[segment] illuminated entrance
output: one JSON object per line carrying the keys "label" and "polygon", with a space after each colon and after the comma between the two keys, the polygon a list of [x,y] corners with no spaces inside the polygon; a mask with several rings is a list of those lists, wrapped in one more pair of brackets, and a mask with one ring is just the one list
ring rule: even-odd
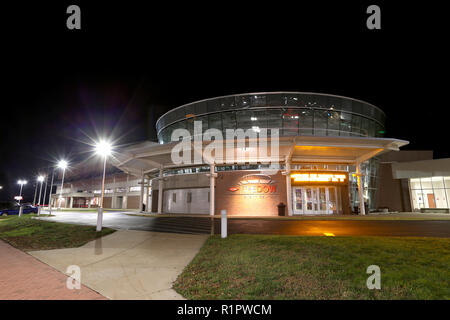
{"label": "illuminated entrance", "polygon": [[293,187],[293,213],[298,215],[303,214],[334,214],[338,213],[340,205],[339,200],[339,188],[332,186],[302,186],[300,187]]}

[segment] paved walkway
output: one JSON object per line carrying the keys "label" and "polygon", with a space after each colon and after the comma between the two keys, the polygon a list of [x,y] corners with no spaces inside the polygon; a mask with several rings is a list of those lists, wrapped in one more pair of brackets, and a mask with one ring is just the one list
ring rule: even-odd
{"label": "paved walkway", "polygon": [[65,271],[68,265],[78,265],[81,269],[81,283],[97,291],[110,299],[184,299],[171,288],[177,277],[198,252],[208,236],[204,235],[181,234],[123,230],[119,230],[112,234],[88,243],[80,248],[61,249],[29,252],[30,254],[61,271]]}
{"label": "paved walkway", "polygon": [[106,299],[102,295],[82,285],[80,290],[76,289],[70,290],[66,287],[67,276],[27,254],[19,250],[0,240],[0,300],[77,300]]}

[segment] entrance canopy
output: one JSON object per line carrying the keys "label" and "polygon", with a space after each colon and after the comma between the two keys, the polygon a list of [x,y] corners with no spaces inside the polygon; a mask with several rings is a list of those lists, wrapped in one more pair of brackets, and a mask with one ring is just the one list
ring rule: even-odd
{"label": "entrance canopy", "polygon": [[[161,169],[179,168],[200,165],[222,165],[258,163],[292,163],[313,162],[340,163],[357,164],[388,151],[397,151],[409,142],[402,140],[386,138],[313,136],[295,136],[291,137],[281,137],[277,140],[268,138],[214,141],[215,145],[221,148],[222,152],[212,151],[211,141],[186,142],[184,151],[180,153],[182,148],[179,141],[166,144],[160,144],[153,142],[143,142],[120,149],[114,157],[113,165],[128,173],[140,176],[144,174],[156,173]],[[180,155],[185,155],[190,161],[179,162]],[[278,140],[278,146],[274,145]]]}

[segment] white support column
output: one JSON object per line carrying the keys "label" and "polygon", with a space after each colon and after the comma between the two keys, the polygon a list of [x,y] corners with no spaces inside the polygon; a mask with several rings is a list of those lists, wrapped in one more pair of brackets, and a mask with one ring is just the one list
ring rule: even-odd
{"label": "white support column", "polygon": [[159,171],[158,188],[158,209],[157,213],[160,214],[162,214],[163,208],[163,187],[164,189],[163,182],[163,167],[161,167]]}
{"label": "white support column", "polygon": [[128,205],[127,204],[128,200],[129,184],[129,174],[127,173],[126,179],[125,194],[123,198],[122,205],[122,209],[127,209]]}
{"label": "white support column", "polygon": [[70,208],[73,208],[73,203],[74,197],[72,197],[74,196],[70,197]]}
{"label": "white support column", "polygon": [[212,164],[210,166],[210,215],[213,216],[214,216],[215,212],[215,166],[216,165]]}
{"label": "white support column", "polygon": [[364,197],[363,196],[363,187],[361,170],[360,165],[362,165],[358,162],[357,164],[356,162],[356,170],[357,182],[359,199],[360,215],[365,215]]}
{"label": "white support column", "polygon": [[146,212],[151,213],[151,202],[149,200],[150,188],[150,184],[151,182],[149,178],[147,180],[147,187],[145,196],[146,198],[146,210],[145,210]]}
{"label": "white support column", "polygon": [[288,216],[292,216],[293,215],[292,210],[292,194],[291,181],[290,174],[291,170],[290,163],[287,159],[286,161],[285,167],[286,175],[286,184],[287,200],[287,204],[286,204],[288,211]]}
{"label": "white support column", "polygon": [[140,192],[140,196],[139,211],[142,212],[143,212],[143,204],[144,190],[145,184],[144,186],[145,178],[144,174],[142,174],[141,182],[140,187],[141,185]]}

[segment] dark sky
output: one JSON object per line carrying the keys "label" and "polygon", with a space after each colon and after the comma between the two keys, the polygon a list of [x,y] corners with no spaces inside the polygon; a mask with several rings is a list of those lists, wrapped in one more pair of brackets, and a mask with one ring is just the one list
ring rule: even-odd
{"label": "dark sky", "polygon": [[[448,37],[444,30],[443,10],[438,7],[418,7],[377,1],[382,11],[382,30],[368,31],[365,26],[367,2],[340,4],[316,1],[314,5],[295,6],[289,2],[277,1],[269,5],[249,1],[246,6],[241,2],[200,2],[180,4],[173,2],[148,6],[130,1],[114,4],[98,2],[96,6],[86,1],[61,2],[54,4],[32,3],[5,6],[2,21],[2,103],[0,175],[0,200],[9,199],[18,193],[17,179],[24,178],[32,182],[39,169],[62,157],[72,160],[83,158],[89,150],[88,136],[107,135],[119,138],[119,145],[148,138],[148,112],[151,107],[157,115],[179,105],[199,99],[235,93],[266,91],[309,91],[343,95],[361,99],[379,106],[387,115],[386,136],[410,140],[409,149],[433,149],[436,157],[450,157],[448,138],[450,114],[446,97],[449,51],[444,45]],[[66,9],[69,4],[79,4],[82,12],[82,31],[66,30]],[[31,182],[25,189],[26,200],[31,201],[34,188]]]}

